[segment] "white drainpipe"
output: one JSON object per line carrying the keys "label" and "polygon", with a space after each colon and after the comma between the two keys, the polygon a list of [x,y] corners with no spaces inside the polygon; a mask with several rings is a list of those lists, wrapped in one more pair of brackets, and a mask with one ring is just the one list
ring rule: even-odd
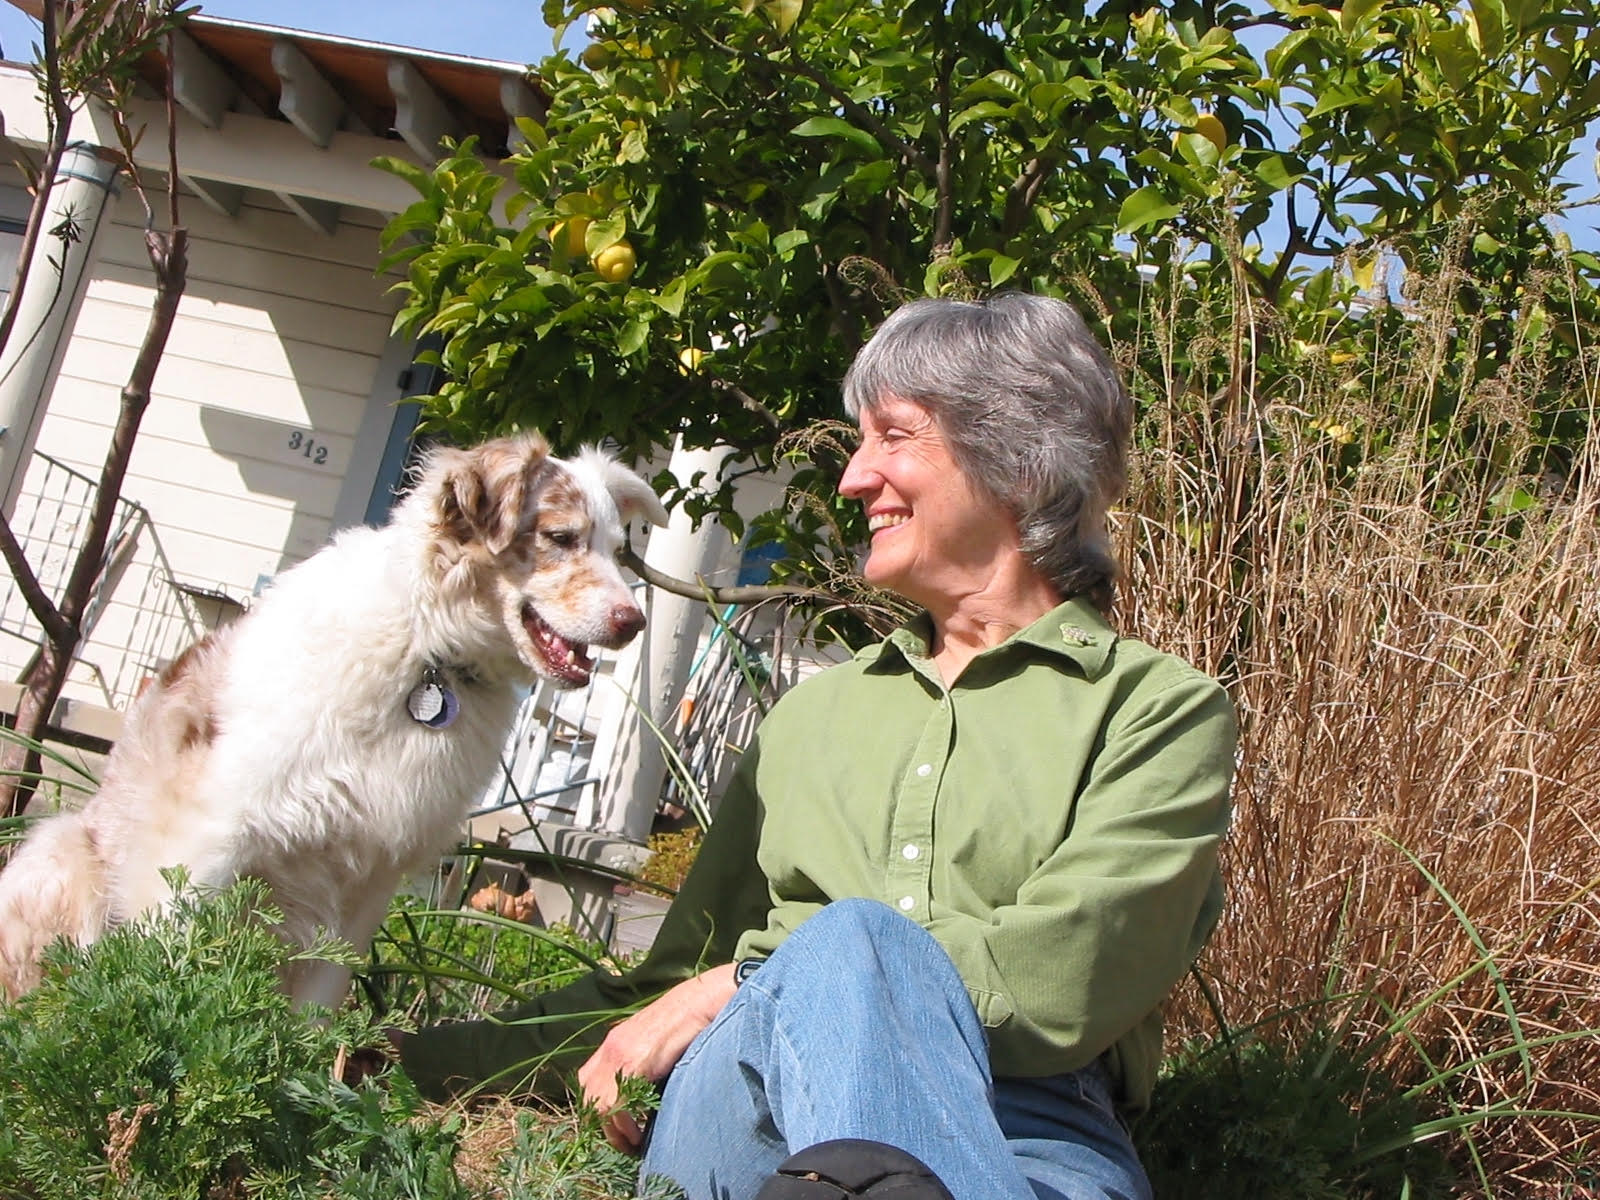
{"label": "white drainpipe", "polygon": [[[108,196],[113,192],[118,168],[108,149],[77,141],[68,146],[64,154],[7,343],[0,351],[0,513],[11,518],[51,391],[82,300],[84,271],[94,258],[94,244],[100,230]],[[73,230],[71,241],[51,233],[66,226]]]}
{"label": "white drainpipe", "polygon": [[[647,628],[619,657],[613,680],[634,699],[619,705],[620,715],[597,739],[594,763],[603,776],[597,788],[585,794],[575,821],[581,827],[597,828],[639,843],[647,839],[667,767],[660,740],[641,715],[646,713],[659,729],[670,736],[696,651],[708,621],[706,602],[677,596],[652,587],[644,600]],[[644,561],[665,574],[691,583],[698,577],[710,578],[730,546],[727,530],[708,516],[696,531],[681,509],[673,512],[668,526],[651,530]],[[731,449],[724,447],[702,450],[687,450],[679,442],[669,465],[675,477],[686,483],[698,473],[712,487]]]}

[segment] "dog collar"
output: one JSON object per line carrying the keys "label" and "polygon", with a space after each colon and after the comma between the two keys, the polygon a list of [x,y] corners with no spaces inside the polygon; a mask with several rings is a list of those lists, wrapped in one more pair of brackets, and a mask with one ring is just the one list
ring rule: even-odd
{"label": "dog collar", "polygon": [[460,713],[460,701],[445,681],[440,668],[430,664],[423,671],[420,682],[412,689],[407,698],[407,710],[414,721],[431,729],[443,729],[454,723]]}

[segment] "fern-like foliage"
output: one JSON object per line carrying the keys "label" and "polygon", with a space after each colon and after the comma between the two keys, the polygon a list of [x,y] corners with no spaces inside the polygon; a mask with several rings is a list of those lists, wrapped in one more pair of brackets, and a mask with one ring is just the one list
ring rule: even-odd
{"label": "fern-like foliage", "polygon": [[0,1011],[0,1195],[75,1200],[240,1197],[286,1200],[331,1196],[457,1198],[465,1195],[454,1173],[455,1139],[451,1127],[417,1117],[421,1103],[403,1075],[393,1071],[382,1089],[368,1082],[353,1090],[332,1076],[341,1050],[379,1045],[382,1034],[360,1011],[312,1014],[293,1011],[279,985],[280,971],[292,954],[341,955],[334,944],[294,952],[272,932],[278,917],[259,881],[246,880],[225,891],[204,895],[184,886],[162,915],[115,929],[87,950],[60,942],[49,952],[43,985]]}

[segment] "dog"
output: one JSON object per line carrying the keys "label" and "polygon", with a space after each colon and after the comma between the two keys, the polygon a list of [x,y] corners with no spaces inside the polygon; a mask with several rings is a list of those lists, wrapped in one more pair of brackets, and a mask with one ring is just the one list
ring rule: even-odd
{"label": "dog", "polygon": [[[97,791],[82,808],[39,821],[0,877],[0,988],[14,998],[38,983],[40,952],[59,935],[87,945],[113,925],[159,908],[172,897],[162,869],[180,866],[200,886],[220,887],[250,875],[268,883],[289,944],[309,947],[324,929],[365,952],[400,881],[439,857],[457,837],[471,800],[489,780],[515,713],[519,689],[540,675],[568,688],[587,684],[594,667],[587,648],[625,646],[646,623],[615,563],[625,523],[635,515],[663,525],[667,514],[646,481],[596,449],[559,461],[541,436],[530,434],[429,453],[411,490],[384,527],[347,530],[311,558],[281,574],[246,615],[183,653],[131,708]],[[284,984],[295,1004],[337,1007],[349,985],[347,969],[307,958],[286,966]]]}

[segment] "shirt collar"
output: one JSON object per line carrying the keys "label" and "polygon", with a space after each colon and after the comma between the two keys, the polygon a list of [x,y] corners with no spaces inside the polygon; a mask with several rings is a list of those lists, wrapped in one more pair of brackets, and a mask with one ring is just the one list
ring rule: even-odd
{"label": "shirt collar", "polygon": [[[996,647],[983,651],[984,655],[1010,651],[1015,645],[1023,644],[1072,661],[1092,680],[1101,673],[1117,636],[1102,613],[1086,598],[1076,597],[1066,601]],[[893,631],[880,642],[865,647],[854,656],[871,667],[891,669],[896,660],[913,666],[928,659],[932,633],[932,619],[924,612]]]}

